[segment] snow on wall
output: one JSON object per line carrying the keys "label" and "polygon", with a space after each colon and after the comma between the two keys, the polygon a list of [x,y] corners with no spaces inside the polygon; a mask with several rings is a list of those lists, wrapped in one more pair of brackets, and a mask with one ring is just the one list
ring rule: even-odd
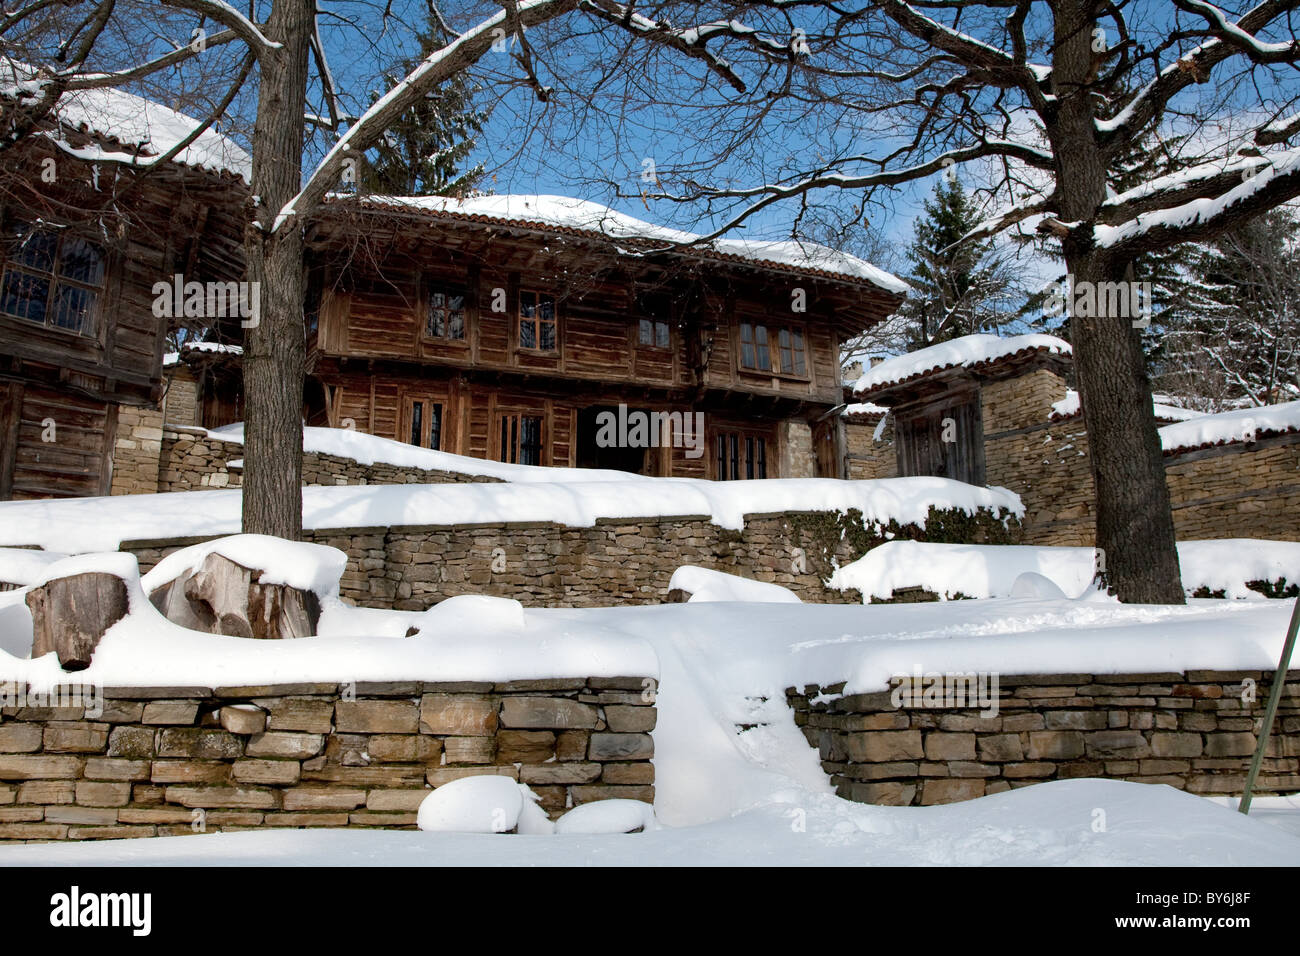
{"label": "snow on wall", "polygon": [[1071,355],[1072,351],[1069,343],[1055,336],[1035,333],[1008,337],[986,334],[968,335],[887,360],[864,372],[854,385],[855,393],[861,394],[881,386],[898,383],[923,374],[951,367],[980,365],[1024,351],[1041,349],[1054,354]]}
{"label": "snow on wall", "polygon": [[[618,481],[507,483],[309,487],[303,489],[303,527],[311,530],[405,526],[438,526],[532,522],[590,528],[599,519],[701,515],[724,528],[743,530],[745,515],[859,509],[867,521],[925,525],[930,508],[976,511],[1004,509],[1019,518],[1024,510],[1018,496],[1004,489],[978,487],[947,479],[926,477],[852,481],[825,479],[777,479],[725,482],[667,478]],[[0,502],[0,545],[34,545],[71,553],[118,548],[123,541],[231,535],[240,531],[241,490],[225,490],[93,498]]]}
{"label": "snow on wall", "polygon": [[1300,431],[1300,400],[1277,405],[1240,409],[1212,415],[1206,415],[1162,427],[1159,431],[1165,453],[1242,441],[1253,441],[1256,435],[1262,433],[1282,433]]}
{"label": "snow on wall", "polygon": [[[1011,596],[1018,576],[1027,573],[1041,574],[1053,582],[1071,599],[1090,590],[1097,555],[1094,548],[1014,545],[966,545],[904,541],[895,541],[881,545],[853,563],[835,571],[827,585],[832,588],[861,590],[864,600],[889,600],[896,590],[919,587],[944,597],[986,598]],[[1263,598],[1245,586],[1247,582],[1284,580],[1300,584],[1300,543],[1251,539],[1181,541],[1178,545],[1183,587],[1189,595],[1203,587],[1213,593],[1224,592],[1227,598]]]}
{"label": "snow on wall", "polygon": [[[1158,401],[1161,396],[1153,396],[1153,409],[1157,419],[1172,422],[1180,422],[1202,417],[1205,413]],[[1052,404],[1049,418],[1073,417],[1081,412],[1081,400],[1077,390],[1068,389],[1065,398]]]}
{"label": "snow on wall", "polygon": [[[697,242],[700,235],[652,224],[590,201],[554,195],[495,195],[461,199],[438,197],[366,197],[367,205],[403,208],[477,220],[507,222],[593,233],[614,240],[641,240],[677,244]],[[890,292],[905,295],[911,287],[899,278],[855,256],[812,242],[718,238],[696,248],[746,260],[826,272],[866,280]]]}

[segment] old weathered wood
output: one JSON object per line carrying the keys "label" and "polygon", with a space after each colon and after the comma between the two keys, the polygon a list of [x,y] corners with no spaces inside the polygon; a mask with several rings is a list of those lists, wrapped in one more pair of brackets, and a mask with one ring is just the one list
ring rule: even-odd
{"label": "old weathered wood", "polygon": [[258,639],[279,639],[303,637],[314,634],[320,611],[319,602],[314,593],[279,584],[262,583],[258,579],[260,572],[245,567],[219,554],[208,554],[198,570],[154,591],[150,596],[151,601],[168,619],[184,627],[209,633]]}
{"label": "old weathered wood", "polygon": [[88,668],[96,647],[106,631],[127,614],[129,599],[125,582],[115,575],[103,572],[87,572],[50,581],[28,592],[26,599],[33,621],[33,659],[54,651],[64,671],[76,671]]}

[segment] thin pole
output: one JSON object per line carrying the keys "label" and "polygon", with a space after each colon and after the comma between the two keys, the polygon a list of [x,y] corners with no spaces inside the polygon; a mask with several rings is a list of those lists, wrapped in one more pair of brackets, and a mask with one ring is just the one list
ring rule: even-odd
{"label": "thin pole", "polygon": [[1281,696],[1300,624],[1300,597],[1297,597],[1290,620],[1288,631],[1282,650],[1266,710],[1259,738],[1246,781],[1242,798],[1238,808],[1241,813],[1248,814],[1252,798],[1252,793],[1262,762]]}

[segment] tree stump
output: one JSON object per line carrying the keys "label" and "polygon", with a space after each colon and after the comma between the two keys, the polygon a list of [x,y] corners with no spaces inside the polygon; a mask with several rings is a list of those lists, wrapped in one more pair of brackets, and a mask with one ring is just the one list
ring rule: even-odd
{"label": "tree stump", "polygon": [[33,639],[32,657],[36,658],[53,651],[65,671],[79,671],[89,666],[95,649],[106,631],[125,616],[130,605],[126,583],[115,575],[104,572],[87,572],[53,580],[28,592],[26,602],[33,619]]}
{"label": "tree stump", "polygon": [[314,635],[320,612],[320,604],[316,594],[284,585],[259,582],[261,571],[247,568],[217,553],[210,553],[198,570],[153,591],[149,599],[167,619],[183,627],[208,633],[257,639],[283,639]]}

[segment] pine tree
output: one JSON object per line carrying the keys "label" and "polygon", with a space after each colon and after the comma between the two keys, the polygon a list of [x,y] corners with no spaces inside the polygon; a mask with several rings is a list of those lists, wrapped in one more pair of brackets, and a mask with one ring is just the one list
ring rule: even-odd
{"label": "pine tree", "polygon": [[936,185],[933,197],[924,203],[924,213],[914,225],[914,238],[906,254],[913,268],[907,279],[915,289],[899,312],[911,323],[914,348],[920,348],[965,335],[993,330],[1015,317],[1001,307],[1014,284],[1003,264],[998,261],[991,241],[960,242],[982,219],[957,179],[944,177]]}
{"label": "pine tree", "polygon": [[[362,175],[362,182],[366,191],[383,195],[464,196],[471,192],[484,174],[483,164],[463,168],[487,119],[487,112],[473,109],[472,101],[477,89],[463,74],[458,74],[404,115],[385,134]],[[429,31],[418,35],[422,57],[442,46],[446,39],[436,39],[439,28],[431,23]],[[391,84],[414,69],[419,60],[403,60],[389,79]]]}
{"label": "pine tree", "polygon": [[1167,324],[1157,380],[1161,389],[1178,396],[1187,404],[1210,412],[1240,404],[1265,405],[1300,399],[1300,220],[1293,210],[1284,206],[1262,215],[1211,243],[1194,245],[1178,275],[1177,292],[1183,304],[1175,321]]}

